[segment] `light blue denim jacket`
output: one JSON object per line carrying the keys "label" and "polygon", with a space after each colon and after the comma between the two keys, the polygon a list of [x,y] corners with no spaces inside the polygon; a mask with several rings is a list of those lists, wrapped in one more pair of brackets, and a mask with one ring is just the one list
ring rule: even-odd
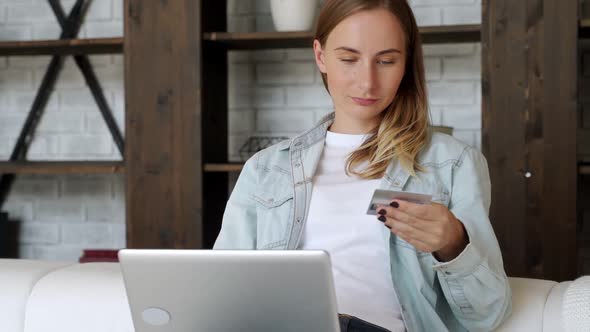
{"label": "light blue denim jacket", "polygon": [[[394,159],[379,184],[379,188],[432,194],[434,202],[446,205],[455,216],[464,223],[470,242],[461,254],[452,261],[440,262],[430,253],[418,251],[411,245],[392,233],[389,239],[390,257],[392,280],[401,306],[403,319],[409,332],[470,331],[492,331],[511,313],[511,294],[498,243],[488,217],[490,202],[490,182],[486,159],[480,152],[447,135],[432,132],[430,142],[419,155],[418,160],[426,171],[417,173],[416,177],[410,175]],[[213,249],[265,249],[288,250],[297,249],[305,226],[312,192],[312,180],[323,149],[326,132],[334,117],[333,112],[321,120],[318,125],[302,134],[258,152],[246,162],[227,204],[220,233]]]}

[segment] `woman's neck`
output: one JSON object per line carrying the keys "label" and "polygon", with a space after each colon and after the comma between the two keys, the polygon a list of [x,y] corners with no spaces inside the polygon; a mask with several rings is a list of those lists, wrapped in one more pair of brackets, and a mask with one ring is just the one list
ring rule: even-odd
{"label": "woman's neck", "polygon": [[330,131],[335,133],[346,134],[353,134],[357,135],[370,133],[378,124],[378,119],[371,119],[364,121],[357,119],[353,119],[344,115],[339,115],[337,112],[335,115],[334,121],[328,129]]}

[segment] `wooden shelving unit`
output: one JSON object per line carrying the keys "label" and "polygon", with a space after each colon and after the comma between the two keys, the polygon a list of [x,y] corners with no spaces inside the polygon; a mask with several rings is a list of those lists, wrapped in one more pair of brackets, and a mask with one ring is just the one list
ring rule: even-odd
{"label": "wooden shelving unit", "polygon": [[[123,37],[115,38],[77,39],[27,41],[8,41],[0,42],[0,56],[24,56],[57,55],[106,54],[115,54],[123,52]],[[231,50],[245,50],[287,48],[299,48],[310,47],[313,40],[313,32],[252,32],[246,33],[212,32],[203,34],[203,40],[219,44]],[[424,27],[420,29],[424,43],[456,43],[479,42],[481,26],[477,25],[455,25],[453,26],[442,26]],[[586,26],[590,27],[590,22],[583,22]]]}
{"label": "wooden shelving unit", "polygon": [[[222,46],[227,50],[254,50],[267,49],[300,48],[310,47],[313,40],[313,32],[308,32],[211,32],[203,34],[203,41]],[[449,26],[439,26],[421,27],[420,30],[424,44],[459,43],[481,42],[481,25],[451,25]],[[217,163],[215,164],[205,164],[204,172],[240,172],[243,164],[231,163]],[[580,37],[586,36],[590,39],[590,19],[584,19],[579,22]],[[590,166],[583,166],[578,169],[580,174],[590,174]]]}
{"label": "wooden shelving unit", "polygon": [[64,9],[59,1],[49,1],[48,2],[61,29],[60,38],[53,40],[14,41],[0,41],[0,56],[52,56],[42,78],[28,114],[20,131],[18,138],[10,156],[7,161],[0,161],[0,209],[6,201],[17,174],[80,174],[121,173],[124,169],[123,162],[113,161],[31,161],[27,160],[27,152],[48,100],[53,91],[66,56],[73,56],[75,62],[91,92],[107,126],[120,152],[124,152],[124,145],[123,138],[113,116],[98,79],[87,56],[91,54],[109,54],[122,53],[124,38],[105,38],[83,39],[77,37],[91,2],[80,0],[75,1],[68,14]]}
{"label": "wooden shelving unit", "polygon": [[[106,54],[115,54],[123,52],[123,38],[115,38],[77,39],[60,40],[14,41],[0,42],[0,56],[30,56],[53,55]],[[313,32],[248,32],[244,33],[234,32],[211,32],[202,34],[204,41],[221,45],[228,50],[248,50],[310,47],[313,40]],[[115,171],[111,171],[109,163],[95,162],[75,163],[69,162],[47,162],[43,163],[29,162],[21,162],[17,163],[0,163],[0,174],[6,172],[23,174],[30,173],[55,173],[64,174],[69,172],[76,173],[119,173],[124,171],[123,162],[115,166]],[[420,28],[424,44],[441,43],[458,43],[479,42],[481,38],[481,25],[454,25],[452,26],[433,26]],[[240,172],[244,164],[235,163],[204,164],[204,172]],[[580,30],[590,30],[590,19],[580,20]]]}
{"label": "wooden shelving unit", "polygon": [[[273,49],[298,48],[310,48],[313,41],[313,32],[297,31],[293,32],[207,32],[203,34],[203,41],[212,45],[221,45],[225,51],[234,50],[250,50]],[[450,25],[448,26],[439,26],[421,27],[420,30],[424,44],[457,43],[473,43],[481,41],[481,25]],[[240,172],[244,163],[206,163],[204,166],[204,172]]]}
{"label": "wooden shelving unit", "polygon": [[[60,55],[111,54],[123,53],[124,38],[71,39],[59,40],[11,41],[0,42],[0,56],[27,56]],[[203,33],[203,41],[211,43],[221,45],[227,50],[249,50],[311,47],[313,39],[313,32],[249,32],[245,33],[219,32]],[[11,163],[5,162],[0,164],[0,173],[29,174],[121,173],[124,169],[124,162],[110,163],[106,162],[23,162]],[[479,42],[481,26],[477,25],[456,25],[454,26],[442,26],[424,27],[420,29],[424,43],[454,43]],[[240,172],[244,163],[205,163],[204,172]]]}

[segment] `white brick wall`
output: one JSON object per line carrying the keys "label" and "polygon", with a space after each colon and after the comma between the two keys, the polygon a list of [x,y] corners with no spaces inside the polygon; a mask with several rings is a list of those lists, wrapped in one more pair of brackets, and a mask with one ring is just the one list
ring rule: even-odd
{"label": "white brick wall", "polygon": [[[83,248],[119,248],[125,246],[124,178],[120,175],[102,176],[19,176],[5,208],[12,217],[22,220],[20,251],[22,258],[77,260]],[[331,110],[331,103],[314,63],[311,49],[230,52],[229,85],[229,152],[232,160],[239,160],[238,150],[248,137],[255,134],[290,136],[309,127],[322,116]],[[120,156],[78,69],[72,59],[68,59],[49,102],[29,154],[32,160],[80,160],[87,159],[118,160]],[[425,45],[425,59],[432,114],[435,123],[453,126],[457,137],[479,148],[481,128],[480,64],[481,48],[474,44]],[[0,59],[0,159],[7,159],[45,71],[50,57],[10,57]],[[0,40],[23,40],[57,38],[60,30],[46,0],[0,0]],[[411,0],[419,25],[479,23],[481,19],[481,0]],[[120,129],[124,129],[123,57],[119,55],[90,56]],[[233,31],[273,31],[269,0],[228,0],[228,30]],[[92,5],[87,20],[80,30],[80,37],[106,37],[123,35],[122,0],[95,0]],[[74,0],[62,0],[67,12]]]}
{"label": "white brick wall", "polygon": [[95,248],[121,248],[125,246],[125,230],[124,219],[125,213],[123,176],[95,175],[84,176],[19,176],[5,208],[12,218],[25,221],[21,225],[20,251],[21,257],[38,259],[75,260],[79,258],[82,249]]}
{"label": "white brick wall", "polygon": [[[12,218],[22,220],[20,243],[20,256],[28,258],[66,260],[77,260],[84,248],[120,248],[125,246],[125,235],[124,178],[119,175],[103,175],[99,176],[18,176],[5,208]],[[121,160],[120,156],[84,79],[72,58],[67,58],[42,118],[29,153],[29,160]],[[35,57],[0,57],[0,159],[7,159],[12,149],[50,60],[48,56]],[[58,37],[61,31],[46,0],[0,0],[0,40],[52,39]],[[99,55],[90,57],[106,98],[122,131],[124,115],[123,60],[121,55]],[[122,0],[98,0],[93,2],[80,32],[80,37],[105,37],[122,35]],[[62,1],[66,11],[70,10],[74,0]]]}

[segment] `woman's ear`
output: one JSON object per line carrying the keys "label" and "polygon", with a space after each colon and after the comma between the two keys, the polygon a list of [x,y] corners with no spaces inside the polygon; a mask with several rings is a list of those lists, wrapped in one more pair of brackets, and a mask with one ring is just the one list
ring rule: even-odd
{"label": "woman's ear", "polygon": [[321,72],[325,74],[327,72],[325,62],[325,56],[321,43],[316,39],[315,38],[313,46],[315,58],[316,63],[320,71]]}

